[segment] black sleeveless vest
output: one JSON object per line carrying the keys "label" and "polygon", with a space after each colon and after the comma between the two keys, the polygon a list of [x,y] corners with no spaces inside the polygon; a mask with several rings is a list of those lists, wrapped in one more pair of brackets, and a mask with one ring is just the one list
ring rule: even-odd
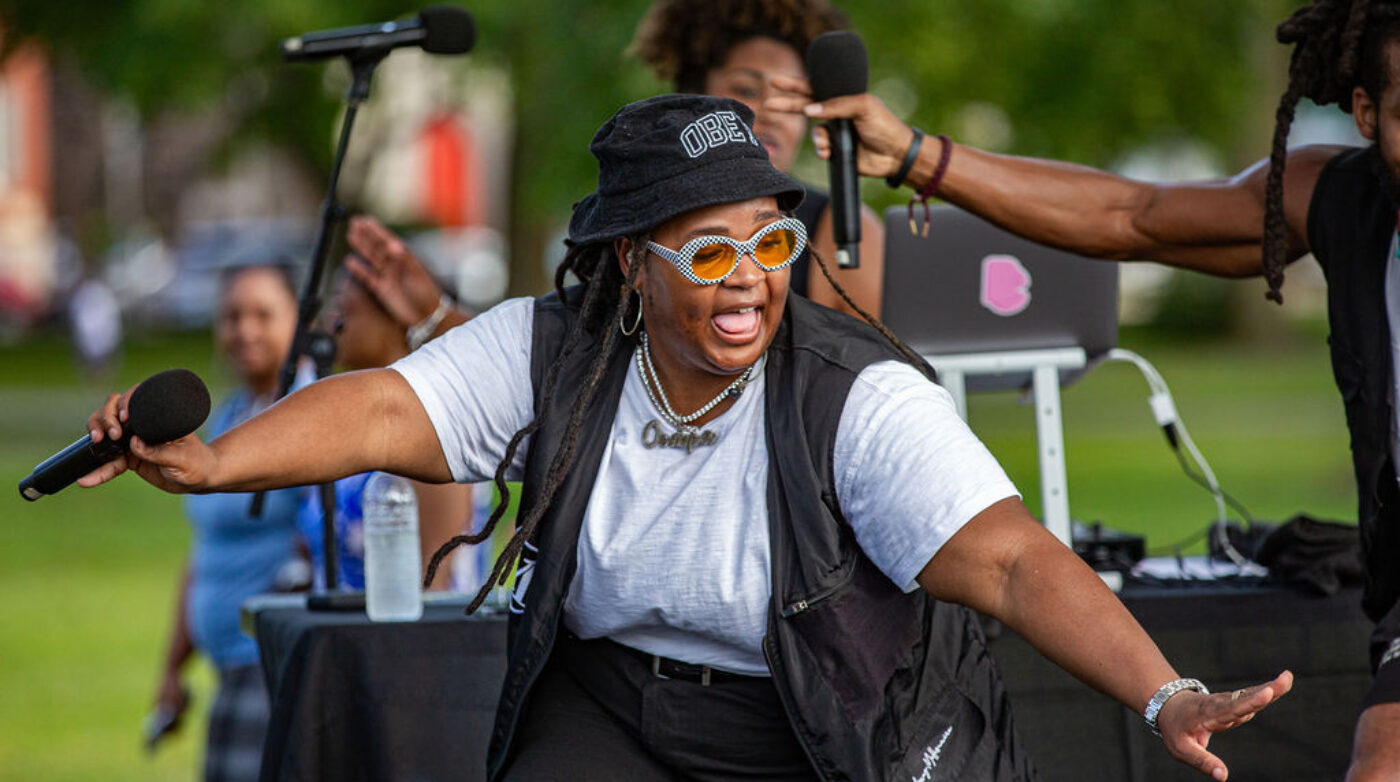
{"label": "black sleeveless vest", "polygon": [[[887,580],[863,553],[839,510],[834,491],[832,452],[840,414],[851,383],[865,365],[899,356],[872,328],[793,295],[767,357],[765,410],[770,466],[768,501],[773,580],[764,653],[789,718],[817,773],[825,780],[1023,780],[1036,778],[1014,734],[1008,699],[976,618],[967,608],[936,602],[920,591],[906,595]],[[488,756],[488,778],[498,780],[509,759],[513,734],[532,687],[544,667],[561,624],[563,603],[576,568],[576,547],[584,513],[618,405],[632,351],[630,342],[610,356],[597,394],[578,433],[577,458],[542,520],[523,613],[511,618],[507,670]],[[551,294],[536,301],[531,367],[538,415],[543,410],[543,375],[556,358],[577,317],[581,293],[573,288],[563,299]],[[533,437],[522,492],[522,514],[540,500],[542,481],[560,447],[575,394],[557,393],[544,425]],[[581,389],[599,333],[586,331],[580,345],[562,360],[558,388]]]}
{"label": "black sleeveless vest", "polygon": [[1400,595],[1400,570],[1394,558],[1400,551],[1400,502],[1390,444],[1394,433],[1390,328],[1386,311],[1384,282],[1389,249],[1396,224],[1396,207],[1382,189],[1375,170],[1377,152],[1371,147],[1344,152],[1329,162],[1319,176],[1308,211],[1308,241],[1327,278],[1330,328],[1329,342],[1335,380],[1344,402],[1351,442],[1358,496],[1358,516],[1366,578],[1363,608],[1373,620],[1379,620]]}

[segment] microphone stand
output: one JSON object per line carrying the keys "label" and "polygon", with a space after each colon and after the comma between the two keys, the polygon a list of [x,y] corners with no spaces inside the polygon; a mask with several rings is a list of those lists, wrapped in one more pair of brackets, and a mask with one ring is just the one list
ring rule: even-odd
{"label": "microphone stand", "polygon": [[[346,57],[352,72],[352,82],[344,98],[345,114],[321,212],[319,227],[313,250],[308,277],[300,297],[297,326],[291,349],[280,371],[277,399],[285,396],[292,386],[302,356],[312,356],[317,380],[329,374],[335,348],[333,336],[312,330],[311,326],[322,306],[320,292],[333,229],[348,216],[337,200],[338,182],[358,108],[368,97],[374,69],[391,50],[384,47],[369,47]],[[334,483],[325,483],[317,487],[322,511],[322,538],[324,590],[315,590],[308,596],[307,605],[310,610],[362,610],[365,603],[364,592],[339,589],[335,521],[336,498]],[[253,498],[250,513],[254,518],[260,516],[265,494],[259,491]]]}

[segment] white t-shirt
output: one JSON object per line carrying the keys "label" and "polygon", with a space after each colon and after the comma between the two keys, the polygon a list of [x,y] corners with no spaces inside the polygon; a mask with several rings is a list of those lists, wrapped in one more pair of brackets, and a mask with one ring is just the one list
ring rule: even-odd
{"label": "white t-shirt", "polygon": [[[578,567],[565,604],[565,625],[582,638],[607,637],[646,652],[741,673],[768,674],[761,649],[771,588],[767,508],[768,455],[765,444],[764,376],[761,372],[730,408],[703,428],[718,435],[717,443],[693,449],[643,447],[642,428],[658,416],[647,398],[633,360],[585,515],[578,545]],[[853,383],[839,422],[833,457],[838,504],[866,554],[900,589],[917,589],[916,577],[948,539],[973,517],[996,501],[1019,494],[998,464],[957,415],[949,394],[903,362],[888,361],[868,366]],[[534,416],[529,356],[534,300],[510,300],[453,330],[393,365],[419,396],[435,428],[454,478],[461,483],[492,477],[511,436]],[[507,477],[521,478],[528,443],[522,445]]]}

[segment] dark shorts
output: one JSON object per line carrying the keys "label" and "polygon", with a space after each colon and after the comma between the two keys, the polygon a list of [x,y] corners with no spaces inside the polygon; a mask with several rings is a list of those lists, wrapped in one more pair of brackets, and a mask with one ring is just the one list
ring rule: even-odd
{"label": "dark shorts", "polygon": [[505,780],[534,782],[596,780],[720,780],[751,779],[808,782],[817,778],[794,735],[772,681],[766,677],[715,676],[709,685],[693,680],[658,677],[643,654],[606,640],[582,641],[563,633],[521,719]]}
{"label": "dark shorts", "polygon": [[1400,602],[1396,602],[1376,626],[1371,638],[1371,663],[1374,676],[1364,702],[1364,708],[1379,704],[1400,702]]}

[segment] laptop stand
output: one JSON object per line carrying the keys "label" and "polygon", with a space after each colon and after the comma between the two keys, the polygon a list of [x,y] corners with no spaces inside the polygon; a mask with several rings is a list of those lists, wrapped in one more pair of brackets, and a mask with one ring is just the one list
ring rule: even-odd
{"label": "laptop stand", "polygon": [[1043,520],[1048,530],[1068,546],[1072,547],[1071,526],[1068,507],[1066,467],[1059,386],[1061,371],[1076,370],[1086,367],[1087,355],[1082,347],[1019,351],[1003,351],[923,356],[937,371],[940,384],[952,395],[959,416],[967,421],[966,382],[967,376],[1029,374],[1035,408]]}

